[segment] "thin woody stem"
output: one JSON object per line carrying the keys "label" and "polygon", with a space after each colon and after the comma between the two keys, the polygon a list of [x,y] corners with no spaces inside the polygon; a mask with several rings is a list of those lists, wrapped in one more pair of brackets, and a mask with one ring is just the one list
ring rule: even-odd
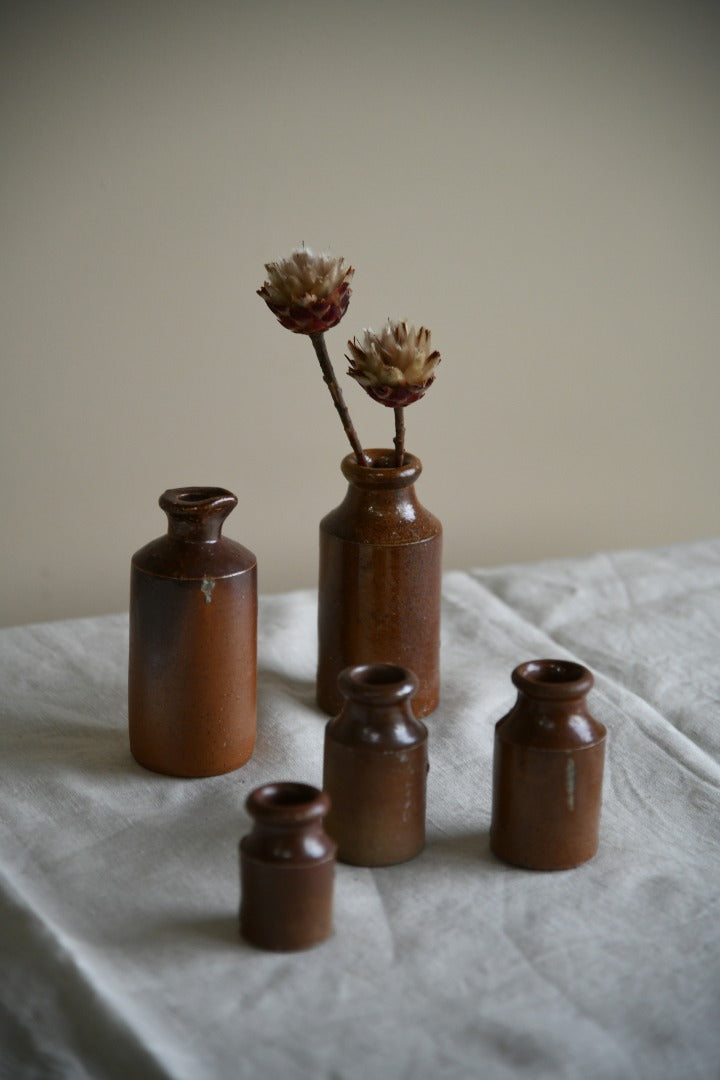
{"label": "thin woody stem", "polygon": [[328,353],[323,332],[309,334],[315,349],[322,371],[324,380],[327,385],[358,464],[365,466],[370,464],[363,451],[335,375]]}
{"label": "thin woody stem", "polygon": [[405,425],[404,416],[404,406],[394,406],[395,426],[395,436],[394,440],[395,452],[395,466],[400,467],[404,464]]}

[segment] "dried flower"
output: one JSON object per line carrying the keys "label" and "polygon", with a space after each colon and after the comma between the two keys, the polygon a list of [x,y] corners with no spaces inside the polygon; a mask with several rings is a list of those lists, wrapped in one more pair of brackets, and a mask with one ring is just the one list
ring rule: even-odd
{"label": "dried flower", "polygon": [[438,351],[431,351],[431,332],[422,326],[418,331],[405,322],[388,322],[378,335],[370,329],[364,331],[362,342],[348,341],[350,355],[346,357],[351,365],[348,372],[366,391],[375,400],[389,407],[402,408],[420,399],[435,379],[434,371],[441,358]]}
{"label": "dried flower", "polygon": [[309,334],[322,333],[338,324],[347,309],[351,293],[350,281],[354,273],[354,267],[344,267],[344,258],[336,258],[324,253],[314,254],[310,248],[303,247],[292,252],[289,257],[264,265],[269,277],[257,291],[284,327],[296,333]]}
{"label": "dried flower", "polygon": [[294,251],[285,259],[265,264],[268,278],[258,292],[283,326],[294,332],[309,336],[315,350],[323,376],[358,464],[366,465],[366,459],[335,375],[324,338],[325,331],[336,325],[346,312],[351,294],[350,281],[354,273],[353,267],[344,268],[344,259],[322,254],[316,255],[308,248],[303,247]]}

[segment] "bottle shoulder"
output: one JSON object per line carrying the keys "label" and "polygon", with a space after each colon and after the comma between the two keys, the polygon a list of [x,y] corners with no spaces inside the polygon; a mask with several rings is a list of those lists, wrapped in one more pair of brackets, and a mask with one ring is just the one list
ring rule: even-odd
{"label": "bottle shoulder", "polygon": [[538,702],[532,707],[517,705],[496,723],[495,729],[497,738],[505,742],[540,750],[557,751],[568,751],[592,747],[604,739],[607,733],[604,725],[595,719],[585,707],[567,704],[561,707],[556,704]]}
{"label": "bottle shoulder", "polygon": [[232,576],[251,571],[257,566],[256,556],[242,544],[225,537],[213,542],[183,541],[164,535],[153,540],[138,550],[132,557],[131,564],[133,569],[154,576],[176,579],[191,580],[207,577],[219,578]]}
{"label": "bottle shoulder", "polygon": [[396,715],[374,715],[370,713],[365,716],[344,711],[326,723],[326,738],[331,742],[351,748],[380,752],[406,751],[425,744],[428,737],[427,728],[423,722],[415,718],[410,710],[408,714]]}
{"label": "bottle shoulder", "polygon": [[320,827],[280,831],[265,828],[261,825],[256,824],[250,833],[246,834],[240,841],[240,850],[244,856],[262,864],[289,868],[310,866],[335,858],[336,842]]}
{"label": "bottle shoulder", "polygon": [[414,497],[373,497],[367,494],[348,493],[348,497],[338,506],[329,512],[320,522],[320,535],[357,543],[391,545],[400,545],[435,540],[442,536],[442,523]]}

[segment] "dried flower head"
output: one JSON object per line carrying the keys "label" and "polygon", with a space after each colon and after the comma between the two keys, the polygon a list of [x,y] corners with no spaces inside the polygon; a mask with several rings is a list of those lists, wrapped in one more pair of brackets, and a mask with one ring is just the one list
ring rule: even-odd
{"label": "dried flower head", "polygon": [[370,329],[364,330],[362,342],[348,341],[350,367],[347,373],[359,382],[373,399],[389,407],[402,408],[420,399],[435,379],[434,370],[441,359],[438,351],[431,351],[431,332],[422,326],[418,331],[404,322],[388,322],[378,335]]}
{"label": "dried flower head", "polygon": [[304,247],[292,252],[289,257],[264,265],[269,277],[257,291],[284,327],[296,333],[310,334],[321,333],[337,325],[347,310],[351,293],[350,280],[355,272],[352,266],[345,267],[343,257],[336,258],[324,253],[316,254]]}

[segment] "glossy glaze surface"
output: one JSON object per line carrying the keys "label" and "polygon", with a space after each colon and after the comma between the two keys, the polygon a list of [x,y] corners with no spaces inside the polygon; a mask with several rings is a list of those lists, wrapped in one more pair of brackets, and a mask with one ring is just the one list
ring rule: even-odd
{"label": "glossy glaze surface", "polygon": [[518,666],[511,675],[519,693],[514,708],[496,724],[493,772],[493,801],[490,843],[494,854],[511,864],[538,870],[568,869],[587,861],[597,852],[606,730],[588,711],[586,696],[593,684],[592,674],[581,665],[565,660],[536,660]]}
{"label": "glossy glaze surface", "polygon": [[394,664],[352,666],[342,672],[339,681],[345,704],[338,716],[327,723],[325,733],[323,786],[330,796],[331,807],[325,827],[338,843],[338,858],[342,861],[363,866],[382,866],[407,861],[423,849],[425,838],[426,779],[428,769],[427,728],[412,712],[411,702],[418,685],[417,677],[407,669]]}
{"label": "glossy glaze surface", "polygon": [[257,582],[255,557],[247,548],[222,536],[222,523],[238,501],[226,489],[190,487],[165,491],[159,501],[168,518],[168,532],[139,550],[132,558],[131,575],[128,710],[131,753],[140,764],[154,771],[182,777],[198,777],[230,772],[245,763],[253,752],[256,725],[257,637]]}
{"label": "glossy glaze surface", "polygon": [[240,906],[240,932],[245,939],[259,948],[274,951],[292,951],[310,947],[326,939],[332,931],[332,906],[336,844],[324,831],[323,820],[331,803],[328,796],[312,786],[295,782],[278,782],[261,786],[252,792],[245,803],[254,827],[240,842],[241,901]]}

